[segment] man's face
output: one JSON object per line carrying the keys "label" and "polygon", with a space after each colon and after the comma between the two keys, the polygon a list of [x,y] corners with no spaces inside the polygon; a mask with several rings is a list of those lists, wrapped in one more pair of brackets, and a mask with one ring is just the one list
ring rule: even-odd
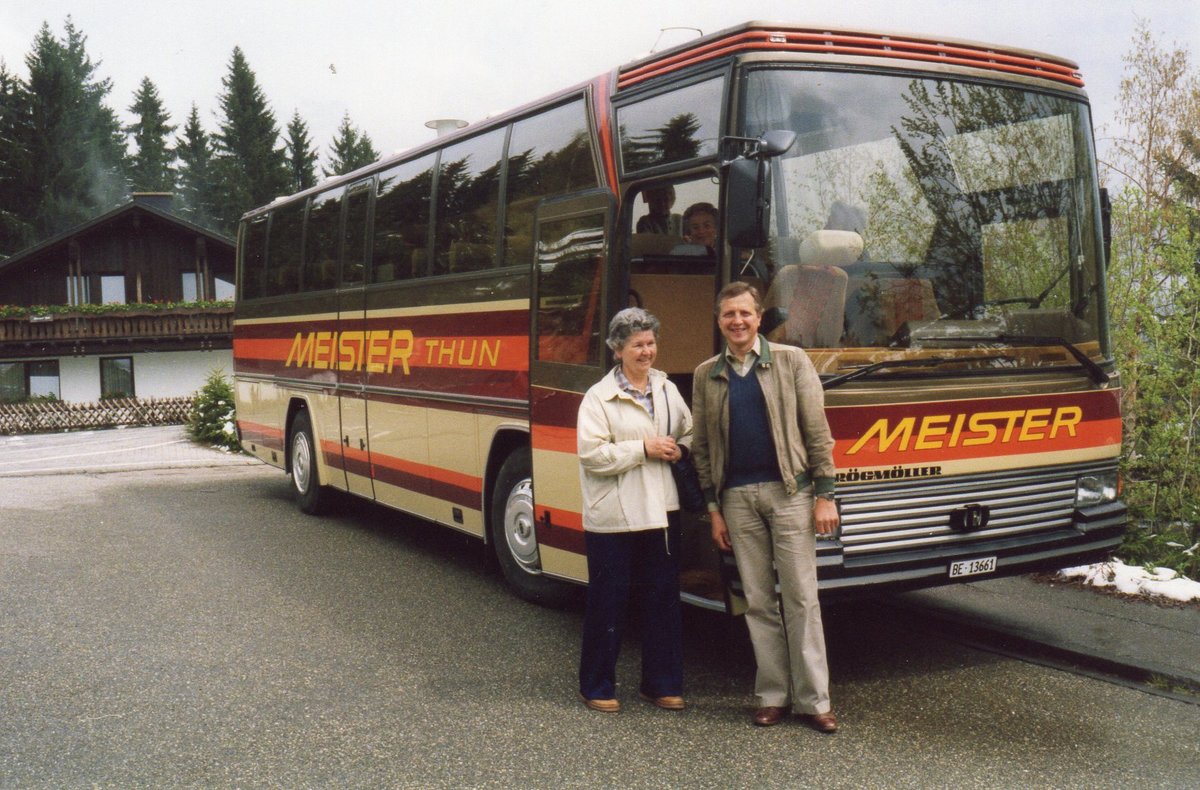
{"label": "man's face", "polygon": [[748,292],[737,296],[724,299],[719,305],[718,320],[719,329],[731,349],[736,353],[743,353],[753,348],[756,341],[761,318],[752,295]]}

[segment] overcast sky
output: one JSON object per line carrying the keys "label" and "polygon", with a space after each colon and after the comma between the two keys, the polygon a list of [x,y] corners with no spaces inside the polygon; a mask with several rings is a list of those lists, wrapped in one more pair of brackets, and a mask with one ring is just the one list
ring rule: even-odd
{"label": "overcast sky", "polygon": [[[143,76],[151,77],[175,123],[182,126],[194,101],[207,131],[216,128],[217,100],[234,46],[241,47],[272,105],[281,130],[297,109],[325,157],[344,112],[386,155],[426,141],[433,133],[423,126],[429,119],[451,117],[475,121],[608,71],[653,49],[662,28],[691,27],[709,33],[752,19],[930,34],[1043,51],[1079,62],[1099,126],[1110,121],[1126,52],[1139,15],[1168,43],[1200,42],[1200,3],[1189,0],[840,0],[808,15],[815,4],[790,0],[561,0],[363,0],[199,0],[195,2],[125,0],[4,0],[0,13],[0,55],[11,70],[24,75],[24,59],[43,21],[60,37],[68,14],[87,37],[88,52],[114,86],[108,103],[124,117]],[[677,43],[690,33],[666,32],[659,47]]]}

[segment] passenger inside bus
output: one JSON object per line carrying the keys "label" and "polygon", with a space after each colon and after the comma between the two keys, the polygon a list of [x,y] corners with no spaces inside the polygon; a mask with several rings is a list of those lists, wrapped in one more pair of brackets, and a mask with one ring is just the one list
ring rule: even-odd
{"label": "passenger inside bus", "polygon": [[642,195],[642,199],[648,208],[648,212],[637,220],[636,227],[637,233],[648,233],[675,236],[682,236],[682,219],[679,214],[671,213],[676,197],[674,186],[668,185],[647,189]]}

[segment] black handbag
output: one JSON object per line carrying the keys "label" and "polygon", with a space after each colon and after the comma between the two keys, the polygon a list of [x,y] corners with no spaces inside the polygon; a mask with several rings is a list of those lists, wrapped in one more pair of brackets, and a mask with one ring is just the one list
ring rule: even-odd
{"label": "black handbag", "polygon": [[[672,475],[676,485],[680,508],[686,512],[695,513],[704,513],[707,509],[707,502],[688,448],[681,447],[681,458],[675,461],[669,462]],[[667,395],[667,413],[668,431],[670,428],[669,395]]]}

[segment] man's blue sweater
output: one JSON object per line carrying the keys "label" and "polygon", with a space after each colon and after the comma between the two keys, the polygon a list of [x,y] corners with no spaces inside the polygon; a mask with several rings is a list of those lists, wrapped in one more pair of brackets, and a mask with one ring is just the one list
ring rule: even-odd
{"label": "man's blue sweater", "polygon": [[756,364],[742,377],[733,368],[729,367],[729,412],[730,416],[729,465],[726,487],[782,481],[777,454],[772,439],[772,434],[765,399],[755,372]]}

